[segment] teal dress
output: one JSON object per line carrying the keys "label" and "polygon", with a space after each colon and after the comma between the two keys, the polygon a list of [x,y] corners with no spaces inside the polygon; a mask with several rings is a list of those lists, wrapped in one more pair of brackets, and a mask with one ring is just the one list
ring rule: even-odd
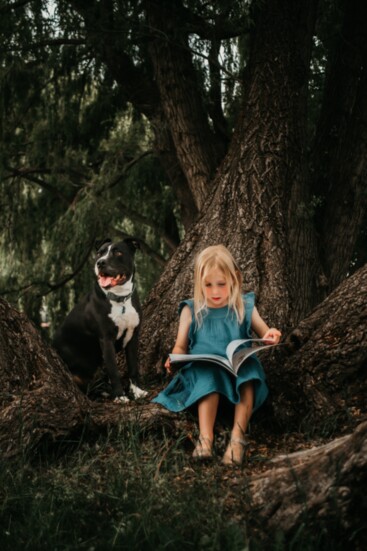
{"label": "teal dress", "polygon": [[[237,379],[224,369],[209,363],[199,362],[191,362],[183,366],[173,378],[166,388],[155,397],[153,401],[174,412],[185,410],[210,393],[218,393],[234,405],[240,402],[240,387],[244,382],[252,381],[254,385],[254,411],[260,407],[268,395],[268,388],[265,381],[265,374],[261,364],[256,356],[252,355],[239,370]],[[251,319],[255,297],[253,292],[244,295],[245,317],[240,326],[233,311],[227,306],[220,308],[208,308],[200,328],[197,328],[194,316],[194,306],[192,298],[181,302],[179,306],[179,314],[185,305],[189,306],[192,316],[192,320],[189,332],[189,353],[210,353],[225,356],[226,347],[231,340],[251,338]]]}

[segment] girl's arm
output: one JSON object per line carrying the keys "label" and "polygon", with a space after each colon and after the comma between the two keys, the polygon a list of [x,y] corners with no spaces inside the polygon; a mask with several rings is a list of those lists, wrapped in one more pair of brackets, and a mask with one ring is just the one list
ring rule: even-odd
{"label": "girl's arm", "polygon": [[274,328],[270,328],[261,317],[256,307],[254,307],[252,312],[251,325],[252,328],[256,333],[259,337],[265,339],[267,344],[277,344],[281,337],[281,333],[278,329]]}
{"label": "girl's arm", "polygon": [[[175,344],[172,350],[172,353],[179,354],[183,354],[187,353],[188,344],[189,338],[188,340],[189,331],[192,319],[190,308],[186,304],[181,312],[178,331]],[[164,365],[168,372],[170,372],[170,361],[168,357]]]}

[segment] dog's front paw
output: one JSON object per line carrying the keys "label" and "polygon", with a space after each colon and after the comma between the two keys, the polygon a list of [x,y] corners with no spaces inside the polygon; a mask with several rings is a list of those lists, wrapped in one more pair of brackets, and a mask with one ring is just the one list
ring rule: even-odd
{"label": "dog's front paw", "polygon": [[128,397],[123,395],[119,395],[121,396],[116,396],[113,401],[116,403],[120,403],[120,404],[124,403],[128,403],[130,401]]}
{"label": "dog's front paw", "polygon": [[130,391],[134,398],[134,399],[138,399],[146,397],[148,394],[148,392],[142,389],[136,385],[131,381],[130,384]]}

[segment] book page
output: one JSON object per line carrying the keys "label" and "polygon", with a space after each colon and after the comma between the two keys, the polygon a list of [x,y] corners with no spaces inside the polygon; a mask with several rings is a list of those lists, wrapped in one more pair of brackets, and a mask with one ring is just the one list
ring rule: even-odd
{"label": "book page", "polygon": [[232,362],[233,368],[236,373],[243,363],[252,355],[261,351],[275,346],[279,346],[280,344],[279,342],[278,344],[260,345],[245,348],[240,350],[234,354],[232,358]]}
{"label": "book page", "polygon": [[188,363],[193,361],[208,362],[212,362],[221,365],[232,372],[233,370],[231,365],[229,361],[225,358],[221,356],[212,354],[168,354],[172,364],[179,363]]}
{"label": "book page", "polygon": [[[233,357],[236,351],[241,345],[250,344],[254,342],[260,342],[264,343],[265,341],[264,340],[259,338],[254,338],[256,339],[239,339],[231,341],[227,346],[226,350],[226,354],[231,365],[234,366]],[[247,345],[246,350],[251,349],[251,347]]]}

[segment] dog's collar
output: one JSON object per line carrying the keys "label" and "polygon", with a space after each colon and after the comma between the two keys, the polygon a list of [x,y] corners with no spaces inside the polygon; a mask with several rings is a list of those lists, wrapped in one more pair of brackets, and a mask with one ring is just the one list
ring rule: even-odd
{"label": "dog's collar", "polygon": [[106,294],[107,299],[112,301],[125,303],[128,299],[132,297],[134,291],[134,287],[131,292],[128,295],[122,296],[117,295],[112,292],[108,291]]}

